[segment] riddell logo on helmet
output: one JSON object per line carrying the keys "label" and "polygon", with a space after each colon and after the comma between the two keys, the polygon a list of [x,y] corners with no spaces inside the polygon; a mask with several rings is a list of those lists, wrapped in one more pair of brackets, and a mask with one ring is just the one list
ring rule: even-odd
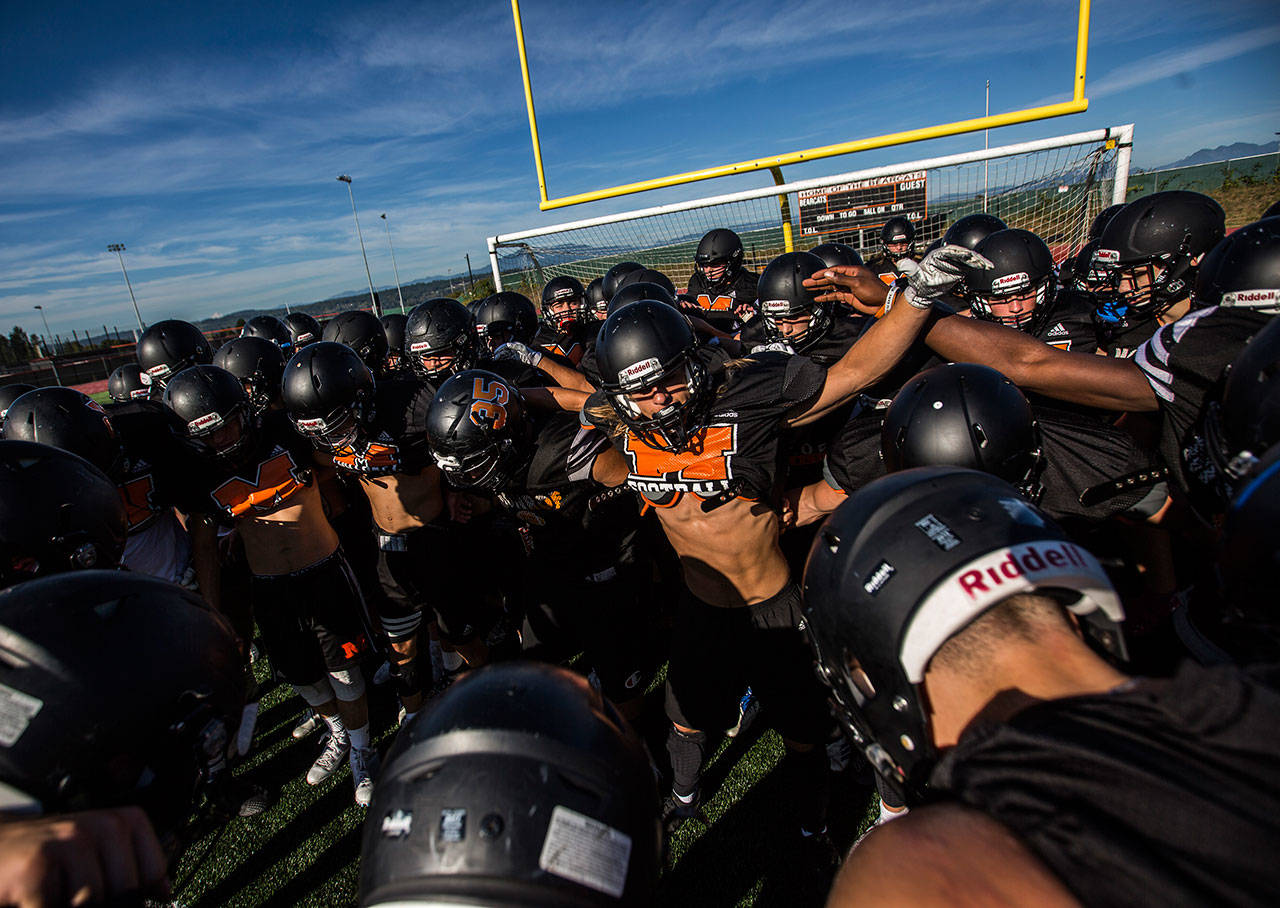
{"label": "riddell logo on helmet", "polygon": [[312,419],[297,419],[296,424],[299,429],[306,432],[319,431],[323,431],[327,429],[327,424],[323,418],[314,418]]}
{"label": "riddell logo on helmet", "polygon": [[223,423],[223,419],[220,414],[215,412],[206,414],[195,419],[188,423],[188,429],[192,431],[201,431],[216,428]]}
{"label": "riddell logo on helmet", "polygon": [[766,315],[777,316],[782,316],[787,314],[790,309],[790,303],[786,300],[765,300],[761,302],[761,309]]}
{"label": "riddell logo on helmet", "polygon": [[156,378],[162,378],[169,374],[171,370],[167,364],[160,364],[146,369],[146,374]]}
{"label": "riddell logo on helmet", "polygon": [[1093,258],[1093,262],[1104,264],[1117,264],[1120,259],[1119,250],[1103,249],[1100,248],[1095,251]]}
{"label": "riddell logo on helmet", "polygon": [[1227,292],[1223,293],[1220,305],[1228,307],[1234,306],[1256,308],[1269,308],[1258,304],[1275,304],[1280,301],[1280,290],[1272,289],[1258,289]]}
{"label": "riddell logo on helmet", "polygon": [[1010,292],[1029,286],[1030,282],[1028,274],[1024,272],[1018,272],[995,279],[992,283],[992,290],[995,292]]}
{"label": "riddell logo on helmet", "polygon": [[431,349],[431,344],[427,341],[418,341],[410,344],[410,352],[416,353],[421,352],[425,352]]}
{"label": "riddell logo on helmet", "polygon": [[971,600],[978,599],[980,595],[995,592],[1005,583],[1022,578],[1034,581],[1037,575],[1048,573],[1055,574],[1068,567],[1088,569],[1089,565],[1077,547],[1070,543],[1061,542],[1050,544],[1031,543],[999,552],[993,553],[980,563],[961,573],[956,579],[961,589]]}
{"label": "riddell logo on helmet", "polygon": [[653,375],[661,374],[661,364],[656,358],[650,357],[625,368],[618,373],[619,383],[627,383]]}

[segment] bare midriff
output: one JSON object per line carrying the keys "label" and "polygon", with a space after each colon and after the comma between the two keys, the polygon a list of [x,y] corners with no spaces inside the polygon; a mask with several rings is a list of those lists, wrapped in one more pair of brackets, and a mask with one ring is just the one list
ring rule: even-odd
{"label": "bare midriff", "polygon": [[370,503],[374,522],[381,532],[395,534],[406,533],[430,523],[443,511],[444,503],[441,485],[441,473],[436,466],[428,466],[419,474],[393,474],[382,476],[360,475],[360,483]]}
{"label": "bare midriff", "polygon": [[242,538],[250,570],[254,575],[265,576],[292,573],[313,565],[332,554],[338,548],[338,538],[326,518],[319,490],[315,484],[302,486],[275,510],[265,513],[258,512],[237,520],[236,527]]}
{"label": "bare midriff", "polygon": [[675,505],[656,511],[667,537],[680,558],[685,582],[692,594],[713,607],[738,607],[757,603],[779,594],[790,578],[790,571],[778,545],[779,524],[775,511],[762,502],[736,498],[709,512],[703,510],[701,499],[685,494]]}

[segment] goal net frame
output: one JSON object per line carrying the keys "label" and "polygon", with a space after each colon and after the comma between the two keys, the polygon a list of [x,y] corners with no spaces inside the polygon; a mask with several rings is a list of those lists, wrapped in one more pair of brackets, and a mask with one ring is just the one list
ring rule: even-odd
{"label": "goal net frame", "polygon": [[[541,285],[559,274],[571,274],[586,282],[620,261],[633,260],[665,272],[680,287],[692,271],[692,249],[702,234],[692,235],[689,218],[677,218],[682,213],[771,199],[777,220],[754,256],[748,251],[749,262],[758,269],[779,252],[815,245],[833,236],[801,235],[800,194],[846,183],[866,184],[897,176],[980,164],[984,171],[995,162],[1047,152],[1081,148],[1079,157],[1070,162],[1077,177],[1083,165],[1088,175],[1074,184],[1051,185],[1055,172],[1037,174],[1021,183],[1010,184],[997,174],[995,183],[965,187],[969,195],[926,200],[926,207],[944,204],[969,212],[984,209],[1005,218],[1009,225],[1040,231],[1034,217],[1004,217],[1002,200],[1029,193],[1045,197],[1071,214],[1070,224],[1055,227],[1056,237],[1046,237],[1058,263],[1081,246],[1092,218],[1105,206],[1125,202],[1134,126],[1126,125],[859,170],[550,225],[486,238],[495,290],[519,289],[537,301]],[[654,228],[642,243],[621,242],[613,249],[600,245],[601,229],[611,227],[615,236],[629,228],[636,234]],[[918,226],[917,242],[923,245],[939,237],[947,225],[927,216]],[[521,261],[520,267],[503,269],[502,257]],[[739,229],[731,221],[706,225]],[[678,253],[680,267],[688,269],[672,274]],[[863,242],[863,252],[874,251],[874,245]]]}

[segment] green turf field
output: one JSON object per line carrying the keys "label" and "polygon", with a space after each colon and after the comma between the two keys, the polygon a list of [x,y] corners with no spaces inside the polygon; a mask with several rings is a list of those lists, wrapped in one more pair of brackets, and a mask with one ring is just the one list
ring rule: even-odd
{"label": "green turf field", "polygon": [[[363,809],[355,806],[349,770],[344,768],[321,786],[308,787],[302,777],[319,752],[319,734],[297,743],[289,734],[301,715],[301,701],[283,684],[263,697],[253,751],[234,773],[273,792],[273,806],[254,818],[237,818],[195,842],[184,855],[173,878],[175,904],[190,907],[273,905],[337,906],[355,904]],[[711,827],[689,820],[673,835],[669,868],[659,882],[654,904],[701,906],[822,906],[830,880],[799,845],[796,827],[777,768],[784,749],[776,733],[764,729],[766,716],[736,740],[726,739],[706,770],[703,791],[714,794],[704,808]],[[844,850],[871,818],[872,792],[844,775],[833,777],[831,836]],[[372,723],[380,752],[385,752],[393,737],[396,706],[387,688],[371,688]],[[655,684],[650,696],[657,711],[648,725],[651,750],[662,757],[661,684]],[[266,677],[265,665],[254,665],[261,681]]]}

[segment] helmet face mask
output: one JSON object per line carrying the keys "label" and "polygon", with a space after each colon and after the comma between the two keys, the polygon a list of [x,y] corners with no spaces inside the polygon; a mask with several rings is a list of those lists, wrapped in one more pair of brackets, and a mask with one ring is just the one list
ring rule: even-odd
{"label": "helmet face mask", "polygon": [[567,275],[561,275],[550,280],[543,289],[541,297],[542,308],[541,319],[548,328],[557,333],[563,333],[588,320],[588,304],[583,286],[577,279]]}
{"label": "helmet face mask", "polygon": [[249,397],[241,381],[225,369],[210,365],[188,368],[172,379],[166,388],[165,402],[184,424],[183,439],[186,445],[202,457],[223,462],[237,463],[256,441],[257,419],[251,414]]}
{"label": "helmet face mask", "polygon": [[435,462],[453,484],[463,487],[499,491],[507,487],[532,453],[532,429],[525,415],[525,406],[519,391],[495,373],[472,369],[444,381],[433,400],[427,416],[428,439]]}
{"label": "helmet face mask", "polygon": [[700,242],[694,256],[695,266],[710,286],[721,286],[732,282],[741,268],[744,256],[744,249],[740,237],[732,231],[725,228],[716,228],[706,234]]}
{"label": "helmet face mask", "polygon": [[1050,281],[1047,277],[1031,288],[1024,281],[1020,288],[1001,295],[985,295],[974,293],[971,297],[971,308],[978,317],[1024,331],[1032,331],[1039,320],[1038,315],[1044,312]]}
{"label": "helmet face mask", "polygon": [[297,431],[312,442],[320,450],[337,451],[353,447],[360,437],[361,421],[359,414],[360,406],[357,404],[338,407],[326,417],[290,417]]}
{"label": "helmet face mask", "polygon": [[[652,447],[673,452],[685,450],[700,429],[702,405],[706,396],[707,375],[704,366],[687,357],[677,368],[658,375],[657,379],[622,392],[609,394],[610,401],[619,416],[632,432],[646,444]],[[635,398],[651,396],[660,387],[672,398],[670,402],[655,412],[646,415]]]}
{"label": "helmet face mask", "polygon": [[467,369],[472,368],[478,355],[479,339],[473,315],[458,301],[448,298],[436,298],[421,304],[410,313],[405,332],[405,352],[414,373],[427,381],[438,382]]}
{"label": "helmet face mask", "polygon": [[882,249],[886,256],[895,261],[903,257],[911,255],[914,249],[916,233],[915,229],[908,219],[901,217],[895,217],[888,220],[881,229],[881,243]]}
{"label": "helmet face mask", "polygon": [[757,306],[764,319],[770,341],[787,343],[797,352],[803,352],[825,337],[832,324],[831,303],[816,299],[816,294],[803,286],[803,281],[826,266],[822,259],[809,252],[784,253],[769,263],[760,276],[757,287]]}
{"label": "helmet face mask", "polygon": [[1055,296],[1056,267],[1051,252],[1043,240],[1032,232],[1016,228],[1009,228],[991,233],[977,244],[974,250],[991,261],[993,267],[968,269],[964,278],[965,293],[974,316],[1033,334],[1038,331],[1047,317]]}
{"label": "helmet face mask", "polygon": [[237,404],[225,415],[214,412],[198,417],[188,423],[186,435],[188,443],[197,453],[209,458],[234,462],[251,443],[250,420],[247,404]]}

